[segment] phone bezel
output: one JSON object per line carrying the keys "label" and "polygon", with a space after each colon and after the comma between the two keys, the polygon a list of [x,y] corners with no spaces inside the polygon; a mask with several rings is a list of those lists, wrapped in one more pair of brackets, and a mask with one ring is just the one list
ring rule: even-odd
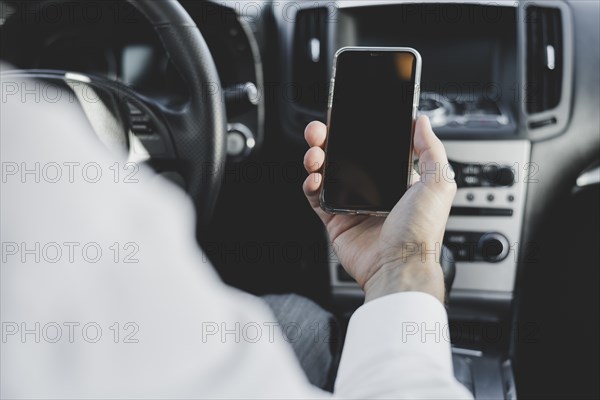
{"label": "phone bezel", "polygon": [[336,75],[338,59],[339,55],[345,52],[407,52],[413,54],[416,59],[414,92],[412,116],[412,120],[409,161],[407,168],[407,190],[412,185],[413,155],[414,151],[413,146],[417,108],[419,103],[420,93],[420,86],[422,59],[418,51],[409,47],[369,47],[347,46],[339,49],[334,55],[332,76],[328,99],[327,122],[327,136],[324,147],[325,154],[325,158],[322,171],[322,184],[319,197],[319,201],[321,209],[330,214],[339,214],[346,215],[350,214],[359,215],[367,215],[384,217],[388,215],[391,211],[380,211],[336,208],[330,207],[325,204],[324,193],[324,189],[327,161],[327,153],[333,101],[335,90]]}

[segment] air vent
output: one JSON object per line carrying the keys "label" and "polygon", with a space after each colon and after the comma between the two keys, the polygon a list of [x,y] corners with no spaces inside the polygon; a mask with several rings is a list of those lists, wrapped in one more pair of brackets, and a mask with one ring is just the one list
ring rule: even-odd
{"label": "air vent", "polygon": [[319,7],[300,10],[297,15],[294,36],[293,82],[295,93],[294,97],[300,105],[316,111],[323,111],[326,107],[328,88],[328,55],[327,46],[328,8]]}
{"label": "air vent", "polygon": [[527,52],[527,84],[526,97],[528,113],[533,114],[555,108],[559,105],[561,97],[563,72],[563,34],[561,12],[558,8],[551,8],[531,6],[526,8]]}

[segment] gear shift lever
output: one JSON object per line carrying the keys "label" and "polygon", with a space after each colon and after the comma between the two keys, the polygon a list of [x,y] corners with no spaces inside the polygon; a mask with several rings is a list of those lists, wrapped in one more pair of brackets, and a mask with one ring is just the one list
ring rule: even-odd
{"label": "gear shift lever", "polygon": [[440,264],[443,272],[446,291],[446,304],[448,301],[449,295],[453,284],[456,272],[456,264],[453,255],[452,251],[446,246],[442,246],[440,261]]}

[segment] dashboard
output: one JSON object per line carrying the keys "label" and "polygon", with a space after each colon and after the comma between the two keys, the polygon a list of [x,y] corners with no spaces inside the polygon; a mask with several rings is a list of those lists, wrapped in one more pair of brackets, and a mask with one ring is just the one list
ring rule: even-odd
{"label": "dashboard", "polygon": [[[551,138],[562,133],[569,119],[572,87],[572,57],[573,37],[571,11],[565,3],[518,3],[502,2],[488,5],[475,2],[447,3],[381,2],[347,2],[330,2],[280,3],[275,6],[279,32],[282,38],[280,50],[290,62],[282,63],[281,74],[286,83],[302,82],[298,102],[281,102],[285,134],[302,141],[302,126],[314,118],[326,122],[326,109],[323,98],[319,95],[329,82],[333,53],[343,46],[405,46],[417,48],[423,58],[420,113],[429,116],[437,134],[443,139],[451,162],[458,174],[459,189],[449,221],[445,244],[454,249],[457,266],[456,280],[451,296],[459,303],[485,298],[508,307],[513,298],[519,254],[527,253],[521,237],[528,186],[536,182],[539,165],[531,161],[531,141]],[[355,284],[346,280],[339,264],[335,259],[330,265],[334,289],[347,296],[359,291]],[[510,177],[503,182],[486,180],[489,171],[506,171]]]}
{"label": "dashboard", "polygon": [[[141,94],[157,99],[166,105],[183,103],[187,95],[187,87],[170,61],[167,53],[143,15],[124,1],[81,2],[63,1],[52,2],[42,1],[18,1],[2,0],[0,6],[3,15],[1,27],[5,35],[19,37],[19,41],[1,40],[2,59],[18,68],[44,70],[62,70],[101,76],[124,84]],[[258,95],[257,87],[262,87],[262,66],[256,39],[247,19],[237,14],[236,10],[217,3],[190,0],[182,2],[199,26],[208,45],[218,69],[230,123],[236,132],[241,130],[258,145],[262,142],[264,125],[264,100]]]}

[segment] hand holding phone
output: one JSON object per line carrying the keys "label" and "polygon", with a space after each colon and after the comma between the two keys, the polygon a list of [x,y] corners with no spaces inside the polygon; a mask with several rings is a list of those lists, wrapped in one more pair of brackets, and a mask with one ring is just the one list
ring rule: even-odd
{"label": "hand holding phone", "polygon": [[[310,205],[326,226],[332,246],[345,269],[365,291],[367,301],[389,294],[404,291],[419,291],[431,294],[443,302],[444,296],[443,274],[439,264],[442,240],[448,216],[456,191],[456,184],[445,177],[441,179],[428,175],[416,180],[386,218],[367,215],[343,215],[327,213],[320,206],[319,199],[323,182],[321,168],[325,160],[324,147],[327,135],[327,127],[319,122],[313,122],[306,128],[305,137],[310,147],[305,156],[304,165],[309,174],[302,187]],[[435,170],[436,165],[446,165],[448,161],[443,145],[433,132],[428,119],[422,116],[416,123],[414,139],[414,150],[419,157],[420,169],[424,171]],[[368,132],[361,138],[365,144],[372,140]]]}

